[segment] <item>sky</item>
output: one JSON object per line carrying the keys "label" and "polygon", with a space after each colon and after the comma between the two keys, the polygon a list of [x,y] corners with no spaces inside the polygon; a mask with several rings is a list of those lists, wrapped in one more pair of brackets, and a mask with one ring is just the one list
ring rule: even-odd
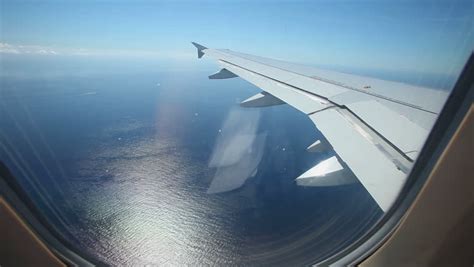
{"label": "sky", "polygon": [[159,58],[175,59],[185,61],[195,61],[195,51],[189,42],[194,41],[213,48],[225,48],[257,55],[318,66],[342,66],[351,68],[411,71],[439,74],[451,74],[459,72],[474,48],[474,1],[294,1],[92,1],[17,1],[1,0],[1,10],[0,55],[25,54],[92,56]]}

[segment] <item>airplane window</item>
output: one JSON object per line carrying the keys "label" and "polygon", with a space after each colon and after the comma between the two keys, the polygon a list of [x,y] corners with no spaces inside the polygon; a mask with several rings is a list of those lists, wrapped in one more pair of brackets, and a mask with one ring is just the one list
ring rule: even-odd
{"label": "airplane window", "polygon": [[392,205],[404,184],[442,107],[474,47],[474,5],[472,1],[362,1],[262,1],[206,1],[199,3],[188,1],[93,2],[23,1],[2,1],[0,22],[0,159],[51,226],[78,251],[83,251],[106,265],[307,265],[316,263],[342,250],[367,233]]}

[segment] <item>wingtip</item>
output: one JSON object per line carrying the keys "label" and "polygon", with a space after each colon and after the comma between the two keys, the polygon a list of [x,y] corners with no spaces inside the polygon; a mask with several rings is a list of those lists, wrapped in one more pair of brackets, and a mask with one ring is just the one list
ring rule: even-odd
{"label": "wingtip", "polygon": [[208,48],[195,42],[190,42],[197,48],[198,52],[198,58],[201,58],[204,54],[203,50],[207,49]]}
{"label": "wingtip", "polygon": [[200,49],[203,48],[201,49],[206,49],[208,48],[204,46],[195,42],[191,42],[196,48]]}

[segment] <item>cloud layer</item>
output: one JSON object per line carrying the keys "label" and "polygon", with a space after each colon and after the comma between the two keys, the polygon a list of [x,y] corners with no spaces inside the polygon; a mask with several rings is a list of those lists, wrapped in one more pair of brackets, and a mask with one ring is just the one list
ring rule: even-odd
{"label": "cloud layer", "polygon": [[50,48],[41,46],[29,45],[13,45],[6,43],[0,43],[0,53],[9,54],[30,54],[51,55],[55,55],[59,54],[58,52]]}
{"label": "cloud layer", "polygon": [[57,55],[78,56],[93,56],[134,57],[172,59],[184,60],[195,59],[195,50],[190,48],[187,52],[179,51],[155,51],[135,50],[113,49],[95,49],[73,48],[55,47],[51,46],[29,45],[21,45],[11,44],[4,42],[0,42],[0,54],[27,55],[49,55],[53,56]]}

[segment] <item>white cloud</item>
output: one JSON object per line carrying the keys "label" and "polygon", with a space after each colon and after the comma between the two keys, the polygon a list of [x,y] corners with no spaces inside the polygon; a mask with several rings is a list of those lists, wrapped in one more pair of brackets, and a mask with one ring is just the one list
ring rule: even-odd
{"label": "white cloud", "polygon": [[0,53],[9,54],[31,54],[52,55],[56,55],[59,53],[51,48],[41,46],[31,45],[14,45],[6,43],[0,43]]}
{"label": "white cloud", "polygon": [[0,54],[35,55],[52,55],[75,56],[85,56],[108,57],[133,58],[171,59],[180,61],[187,60],[191,60],[195,61],[196,55],[195,48],[190,45],[187,51],[174,50],[161,51],[155,50],[129,49],[112,48],[108,49],[94,49],[51,46],[33,45],[11,44],[0,41]]}
{"label": "white cloud", "polygon": [[18,49],[13,46],[6,43],[0,43],[0,53],[17,54],[21,53],[20,52]]}
{"label": "white cloud", "polygon": [[222,127],[209,162],[209,167],[217,168],[215,175],[206,193],[218,193],[230,191],[241,187],[247,179],[254,176],[258,171],[258,167],[263,155],[264,146],[266,138],[265,134],[258,133],[260,114],[260,110],[249,110],[238,108],[230,111]]}
{"label": "white cloud", "polygon": [[195,58],[195,52],[193,48],[185,52],[179,51],[167,51],[145,50],[135,50],[113,49],[95,49],[73,48],[56,47],[35,45],[17,45],[1,42],[0,43],[0,54],[48,55],[84,56],[118,57],[128,57],[151,58],[171,59],[178,60],[190,60]]}

